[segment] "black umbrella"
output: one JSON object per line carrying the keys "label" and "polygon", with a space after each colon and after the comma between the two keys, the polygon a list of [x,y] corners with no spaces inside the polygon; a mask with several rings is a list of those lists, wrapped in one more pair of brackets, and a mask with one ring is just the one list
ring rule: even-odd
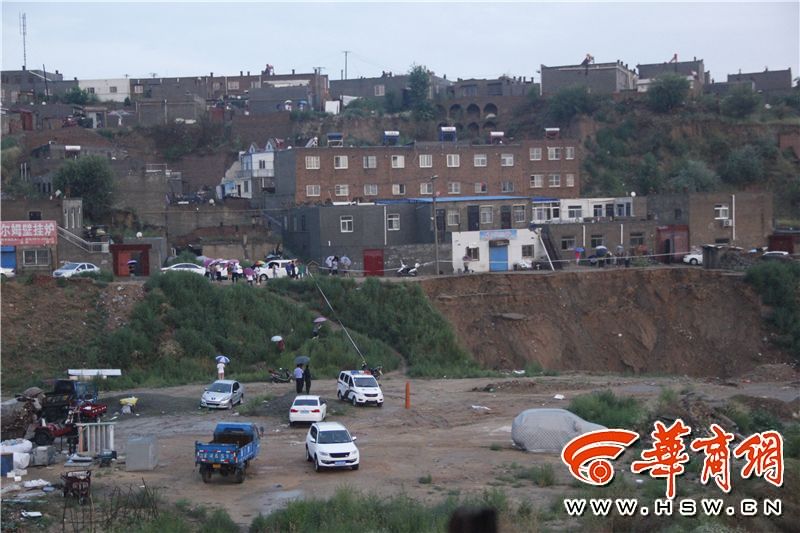
{"label": "black umbrella", "polygon": [[295,365],[302,364],[308,364],[310,361],[310,357],[303,355],[299,355],[297,356],[296,356],[294,361]]}

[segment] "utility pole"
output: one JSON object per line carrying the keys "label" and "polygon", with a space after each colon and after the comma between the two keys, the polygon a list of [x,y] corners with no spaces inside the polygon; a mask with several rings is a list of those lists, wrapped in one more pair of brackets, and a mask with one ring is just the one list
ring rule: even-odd
{"label": "utility pole", "polygon": [[347,80],[347,66],[348,54],[352,52],[351,51],[345,50],[343,52],[345,56],[344,73],[344,77],[343,79]]}
{"label": "utility pole", "polygon": [[436,212],[436,197],[437,197],[435,185],[438,175],[434,175],[429,178],[429,180],[432,186],[432,193],[433,197],[432,206],[432,217],[434,234],[435,254],[435,275],[439,276],[440,272],[439,267],[439,249],[438,228],[438,224]]}
{"label": "utility pole", "polygon": [[20,16],[20,32],[23,38],[23,70],[26,70],[27,63],[26,44],[27,27],[26,24],[26,13],[22,13]]}

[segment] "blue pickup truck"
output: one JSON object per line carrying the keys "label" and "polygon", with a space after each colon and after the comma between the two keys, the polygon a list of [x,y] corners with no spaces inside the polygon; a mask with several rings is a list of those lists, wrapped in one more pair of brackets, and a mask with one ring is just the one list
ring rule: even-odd
{"label": "blue pickup truck", "polygon": [[207,444],[199,442],[195,442],[195,463],[199,468],[203,482],[208,483],[215,471],[224,476],[232,475],[236,484],[244,481],[245,472],[251,460],[258,456],[260,449],[260,440],[263,434],[263,430],[250,423],[219,423],[215,429],[212,441]]}

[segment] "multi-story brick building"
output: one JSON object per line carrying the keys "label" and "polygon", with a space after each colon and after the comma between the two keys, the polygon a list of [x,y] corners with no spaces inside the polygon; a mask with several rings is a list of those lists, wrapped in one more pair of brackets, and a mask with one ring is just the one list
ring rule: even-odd
{"label": "multi-story brick building", "polygon": [[577,65],[571,65],[551,67],[541,64],[542,94],[551,94],[572,86],[586,86],[592,93],[611,94],[629,90],[635,90],[637,77],[635,72],[629,69],[627,65],[618,60],[614,63],[588,63]]}
{"label": "multi-story brick building", "polygon": [[689,80],[691,91],[696,95],[703,94],[705,85],[710,82],[710,73],[704,70],[704,63],[702,59],[698,60],[695,58],[691,61],[674,61],[655,64],[637,64],[638,76],[637,88],[641,92],[646,92],[647,88],[659,77],[668,74],[673,74],[682,76]]}

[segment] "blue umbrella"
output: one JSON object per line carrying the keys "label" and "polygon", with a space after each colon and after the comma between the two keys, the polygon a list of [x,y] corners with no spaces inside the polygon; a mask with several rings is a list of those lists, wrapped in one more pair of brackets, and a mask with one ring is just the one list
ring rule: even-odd
{"label": "blue umbrella", "polygon": [[229,364],[230,363],[230,359],[226,356],[220,354],[218,355],[217,355],[215,359],[217,363]]}
{"label": "blue umbrella", "polygon": [[585,251],[585,248],[583,247],[576,247],[575,250],[576,252],[580,252],[581,253]]}

